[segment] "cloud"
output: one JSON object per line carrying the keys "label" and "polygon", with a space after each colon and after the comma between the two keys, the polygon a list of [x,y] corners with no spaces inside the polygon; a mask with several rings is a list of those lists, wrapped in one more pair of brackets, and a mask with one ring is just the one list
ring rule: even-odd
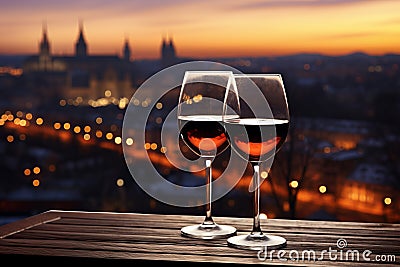
{"label": "cloud", "polygon": [[327,36],[326,37],[337,39],[337,38],[342,39],[352,38],[369,37],[379,35],[383,34],[382,33],[376,32],[371,32],[365,31],[367,32],[355,32],[347,33],[335,34]]}
{"label": "cloud", "polygon": [[281,0],[283,1],[277,0],[266,0],[262,1],[257,1],[244,4],[237,5],[234,9],[254,9],[265,8],[288,7],[315,7],[330,6],[345,5],[369,2],[376,1],[396,1],[394,0]]}
{"label": "cloud", "polygon": [[180,0],[165,0],[167,1],[159,0],[117,0],[113,1],[105,0],[73,0],[65,1],[43,0],[32,1],[30,0],[8,1],[0,0],[0,4],[3,11],[7,10],[11,11],[26,10],[48,12],[48,11],[59,12],[82,11],[94,11],[98,10],[112,12],[116,11],[125,12],[129,11],[135,13],[144,11],[161,9],[167,7],[179,5],[187,3],[202,2],[199,0],[190,1]]}
{"label": "cloud", "polygon": [[[177,14],[172,14],[171,9],[189,5],[195,6],[203,1],[195,0],[190,1],[180,0],[117,0],[113,1],[107,0],[71,0],[67,1],[39,0],[35,1],[27,0],[10,1],[6,0],[0,0],[1,11],[0,22],[4,25],[30,24],[35,23],[40,26],[45,20],[50,26],[55,25],[63,25],[70,24],[72,20],[81,20],[86,24],[88,22],[98,23],[100,20],[104,23],[109,22],[121,21],[121,27],[126,27],[130,23],[146,23],[146,25],[161,26],[165,24],[176,26],[193,22],[191,18],[182,18]],[[192,16],[194,21],[197,16]]]}
{"label": "cloud", "polygon": [[395,17],[397,18],[393,18],[382,21],[382,24],[386,25],[390,25],[394,24],[395,25],[400,24],[400,17]]}

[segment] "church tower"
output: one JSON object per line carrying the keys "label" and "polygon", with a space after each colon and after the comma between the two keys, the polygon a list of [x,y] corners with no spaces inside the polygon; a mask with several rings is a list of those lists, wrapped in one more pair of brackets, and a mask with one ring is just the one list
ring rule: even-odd
{"label": "church tower", "polygon": [[161,52],[161,62],[163,67],[171,66],[171,65],[175,64],[177,60],[176,53],[174,45],[172,38],[171,39],[170,37],[168,42],[165,37],[162,41]]}
{"label": "church tower", "polygon": [[166,56],[167,52],[166,48],[167,46],[165,37],[164,36],[162,40],[161,51],[161,59],[164,59]]}
{"label": "church tower", "polygon": [[126,38],[123,50],[123,59],[128,62],[131,60],[131,50],[129,44],[129,40]]}
{"label": "church tower", "polygon": [[83,30],[83,25],[80,21],[79,28],[79,36],[77,41],[75,45],[75,53],[77,57],[82,57],[87,56],[87,45],[84,37]]}
{"label": "church tower", "polygon": [[48,38],[47,29],[47,25],[43,24],[42,34],[42,38],[39,44],[39,50],[38,61],[37,70],[44,71],[48,71],[52,69],[52,61],[50,53],[50,44]]}
{"label": "church tower", "polygon": [[176,58],[176,54],[175,49],[172,38],[170,38],[169,43],[169,49],[168,47],[169,52],[169,56],[171,59],[175,59]]}
{"label": "church tower", "polygon": [[48,38],[47,31],[47,27],[44,23],[42,30],[42,39],[39,44],[39,56],[42,57],[49,57],[50,55],[50,44]]}

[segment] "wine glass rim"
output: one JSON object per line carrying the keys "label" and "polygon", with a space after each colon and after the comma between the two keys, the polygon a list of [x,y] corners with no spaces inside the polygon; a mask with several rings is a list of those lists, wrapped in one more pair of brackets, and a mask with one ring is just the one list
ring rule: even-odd
{"label": "wine glass rim", "polygon": [[233,74],[235,78],[236,77],[249,77],[247,78],[255,77],[272,76],[276,76],[280,77],[283,75],[276,73],[267,73],[263,74],[260,73],[256,74]]}
{"label": "wine glass rim", "polygon": [[204,71],[198,70],[193,71],[189,70],[191,71],[185,71],[185,73],[194,73],[198,74],[196,73],[202,74],[200,73],[213,74],[218,74],[222,73],[229,74],[233,74],[233,72],[231,71],[222,71],[224,70],[212,71],[208,70]]}

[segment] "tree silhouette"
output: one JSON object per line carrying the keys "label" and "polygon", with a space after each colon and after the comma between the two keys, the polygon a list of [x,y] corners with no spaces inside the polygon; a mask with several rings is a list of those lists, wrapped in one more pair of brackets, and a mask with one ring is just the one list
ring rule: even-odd
{"label": "tree silhouette", "polygon": [[270,184],[272,193],[278,207],[281,213],[292,219],[296,219],[296,206],[298,194],[307,178],[308,170],[315,153],[315,149],[316,145],[313,138],[307,137],[297,128],[296,122],[292,120],[289,130],[286,142],[282,148],[276,155],[275,162],[271,169],[268,180]]}

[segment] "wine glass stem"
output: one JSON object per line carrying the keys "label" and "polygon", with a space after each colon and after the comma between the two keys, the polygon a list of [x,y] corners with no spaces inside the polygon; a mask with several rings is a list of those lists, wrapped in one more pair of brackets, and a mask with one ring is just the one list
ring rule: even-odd
{"label": "wine glass stem", "polygon": [[212,225],[214,224],[211,213],[212,193],[212,168],[211,163],[212,165],[212,160],[208,158],[205,160],[206,168],[206,180],[207,178],[206,187],[206,216],[204,221],[203,224]]}
{"label": "wine glass stem", "polygon": [[260,200],[260,187],[259,189],[260,182],[259,165],[256,163],[252,163],[253,169],[254,169],[253,180],[254,203],[254,211],[253,224],[253,228],[251,234],[253,236],[259,236],[263,235],[260,224],[260,210],[259,206]]}

